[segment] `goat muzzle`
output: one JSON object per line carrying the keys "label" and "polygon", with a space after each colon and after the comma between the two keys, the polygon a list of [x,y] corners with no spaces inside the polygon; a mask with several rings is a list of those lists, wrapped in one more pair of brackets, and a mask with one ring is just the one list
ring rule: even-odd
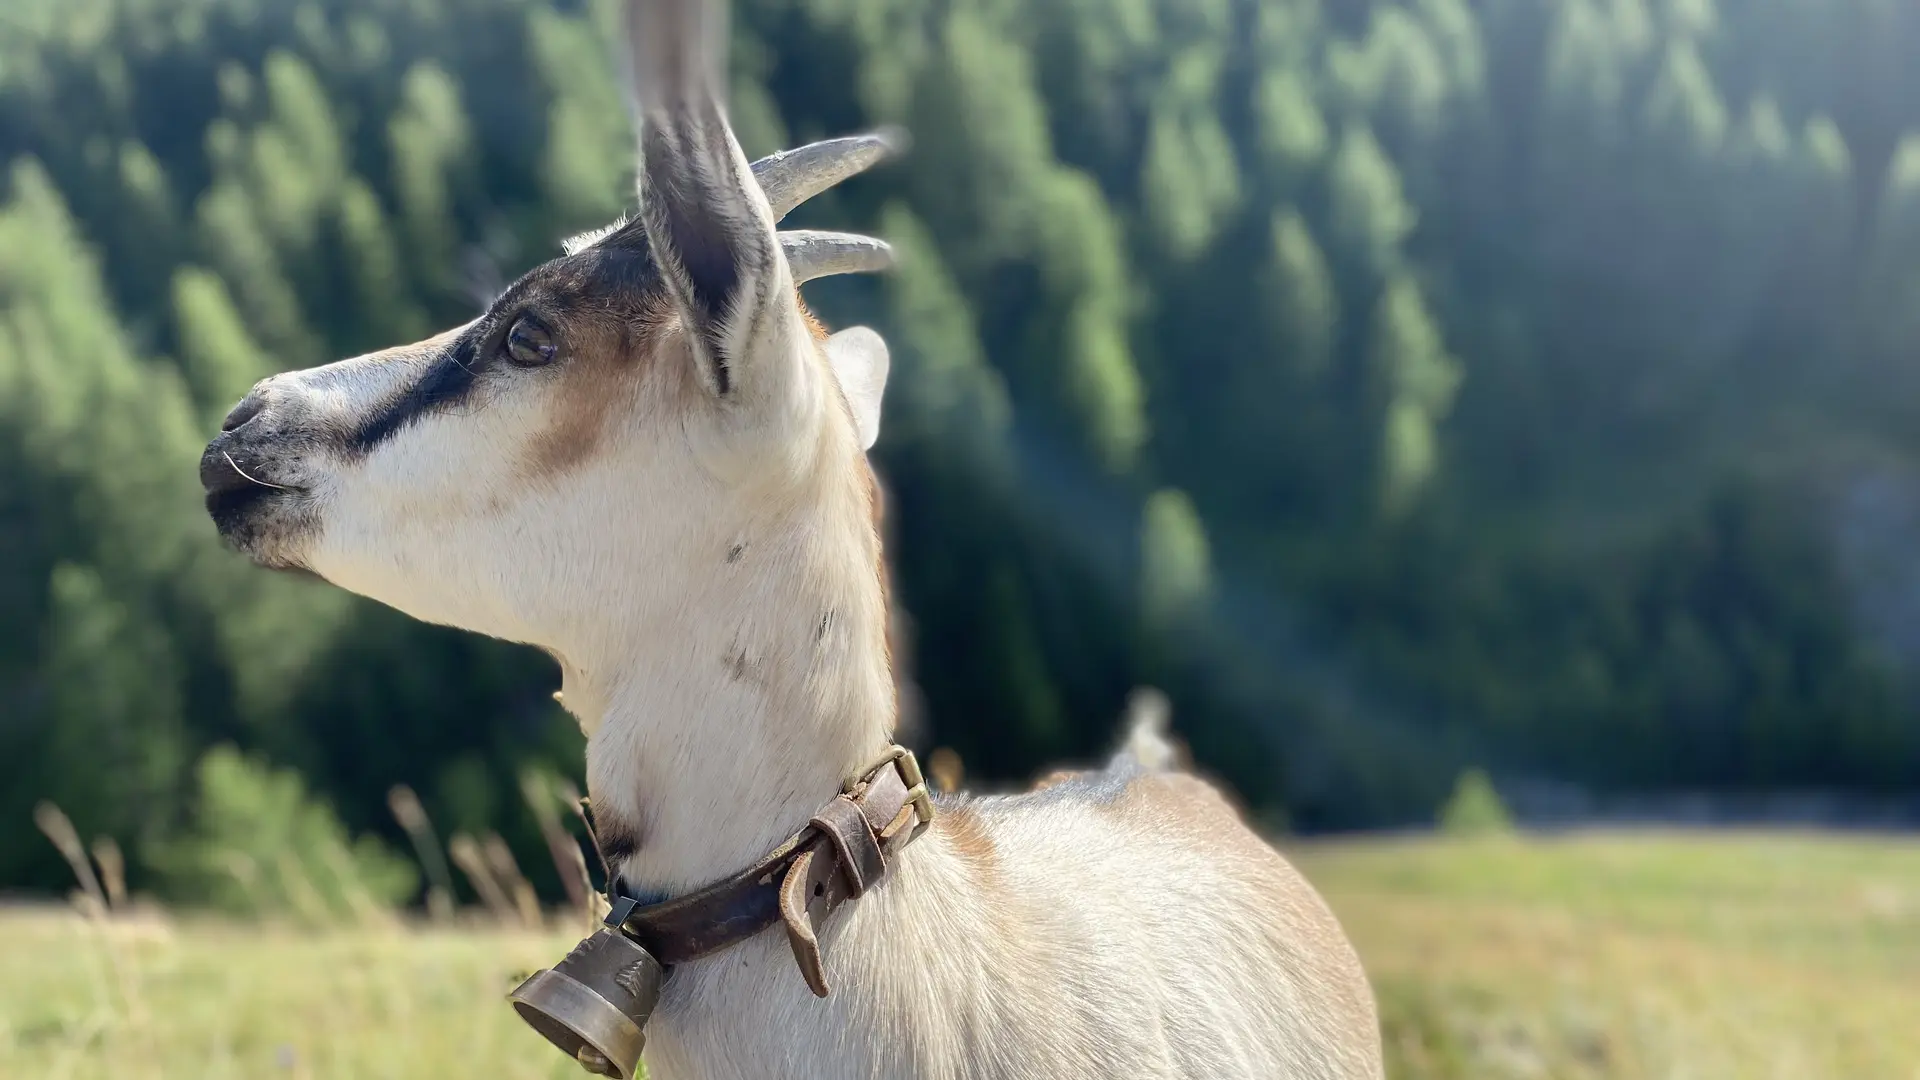
{"label": "goat muzzle", "polygon": [[592,1074],[630,1080],[636,1075],[645,1041],[644,1027],[658,1000],[664,970],[657,958],[618,929],[601,929],[579,943],[557,966],[535,972],[508,997],[516,1010],[527,1023]]}

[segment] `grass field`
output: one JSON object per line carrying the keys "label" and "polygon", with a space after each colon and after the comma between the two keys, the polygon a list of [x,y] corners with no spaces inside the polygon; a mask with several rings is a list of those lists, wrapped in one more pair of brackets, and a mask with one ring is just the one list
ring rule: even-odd
{"label": "grass field", "polygon": [[1920,1080],[1920,839],[1872,839],[1772,834],[1674,834],[1518,840],[1372,842],[1296,850],[1297,861],[1328,897],[1360,949],[1381,1001],[1392,1076],[1407,1078],[1759,1078],[1785,1080]]}
{"label": "grass field", "polygon": [[[1392,1076],[1403,1078],[1791,1078],[1795,1080],[1920,1080],[1920,841],[1781,835],[1673,835],[1530,839],[1368,841],[1294,847],[1293,855],[1340,913],[1368,964],[1382,1001]],[[317,935],[185,918],[94,923],[63,910],[25,909],[0,914],[0,1077],[40,1080],[67,1078],[570,1078],[584,1075],[521,1025],[501,999],[518,974],[557,959],[579,935],[579,919],[545,933],[494,928],[410,929],[381,923]]]}

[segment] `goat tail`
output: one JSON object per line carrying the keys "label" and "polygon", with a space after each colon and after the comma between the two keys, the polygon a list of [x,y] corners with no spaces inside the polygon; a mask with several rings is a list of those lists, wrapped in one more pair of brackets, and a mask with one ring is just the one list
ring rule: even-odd
{"label": "goat tail", "polygon": [[1143,686],[1135,689],[1129,696],[1126,708],[1126,735],[1111,764],[1111,768],[1136,768],[1154,772],[1175,770],[1182,767],[1182,752],[1169,733],[1170,701],[1164,693],[1157,689]]}

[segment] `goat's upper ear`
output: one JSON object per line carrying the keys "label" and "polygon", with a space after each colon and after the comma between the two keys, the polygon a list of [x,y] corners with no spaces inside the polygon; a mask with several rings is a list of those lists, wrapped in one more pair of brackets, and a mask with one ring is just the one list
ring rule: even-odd
{"label": "goat's upper ear", "polygon": [[875,443],[879,433],[882,403],[890,362],[888,347],[878,332],[860,325],[837,332],[828,339],[824,346],[840,387],[851,409],[861,448],[868,451]]}

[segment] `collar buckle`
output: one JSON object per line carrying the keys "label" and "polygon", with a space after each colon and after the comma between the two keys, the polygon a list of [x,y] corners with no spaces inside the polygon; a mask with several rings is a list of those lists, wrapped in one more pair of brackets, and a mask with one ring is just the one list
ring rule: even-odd
{"label": "collar buckle", "polygon": [[912,751],[903,746],[894,745],[865,766],[843,786],[843,795],[856,796],[866,788],[882,770],[890,766],[896,766],[907,789],[907,803],[917,814],[917,823],[908,840],[917,838],[934,822],[935,810],[923,772]]}

